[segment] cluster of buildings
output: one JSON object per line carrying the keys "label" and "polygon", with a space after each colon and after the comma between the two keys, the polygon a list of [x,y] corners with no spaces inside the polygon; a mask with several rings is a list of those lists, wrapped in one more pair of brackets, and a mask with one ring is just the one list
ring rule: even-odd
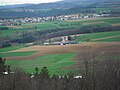
{"label": "cluster of buildings", "polygon": [[105,14],[103,15],[104,14],[101,15],[95,14],[87,15],[83,15],[76,14],[72,15],[68,15],[56,16],[42,17],[35,17],[27,18],[29,17],[24,18],[10,19],[0,19],[0,26],[14,26],[21,25],[23,23],[38,23],[48,21],[61,20],[61,21],[64,20],[74,20],[84,18],[100,17],[109,16],[107,13],[107,15]]}
{"label": "cluster of buildings", "polygon": [[[46,42],[44,43],[44,46],[49,46],[49,45],[70,45],[70,44],[79,44],[80,43],[74,40],[72,40],[73,39],[69,40],[68,36],[63,36],[63,37],[61,37],[62,40],[61,41],[54,41],[54,42],[51,42],[49,43],[49,42]],[[59,37],[60,38],[60,37]]]}
{"label": "cluster of buildings", "polygon": [[42,17],[35,17],[27,18],[29,17],[24,18],[10,19],[0,19],[0,26],[12,26],[21,25],[23,23],[38,23],[48,21],[61,20],[73,20],[82,18],[78,15],[64,15],[60,16],[56,16]]}
{"label": "cluster of buildings", "polygon": [[109,17],[111,15],[109,14],[93,14],[93,17]]}

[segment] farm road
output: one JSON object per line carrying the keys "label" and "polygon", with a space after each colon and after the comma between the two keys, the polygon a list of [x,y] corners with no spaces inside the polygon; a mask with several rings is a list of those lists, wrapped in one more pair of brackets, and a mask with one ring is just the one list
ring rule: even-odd
{"label": "farm road", "polygon": [[112,38],[120,37],[120,35],[116,36],[112,36],[103,38],[93,39],[92,40],[92,41],[101,40]]}

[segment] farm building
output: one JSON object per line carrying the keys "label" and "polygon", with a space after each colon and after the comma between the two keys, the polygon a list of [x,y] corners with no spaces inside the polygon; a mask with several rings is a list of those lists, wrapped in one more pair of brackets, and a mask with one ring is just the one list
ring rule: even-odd
{"label": "farm building", "polygon": [[74,44],[78,44],[78,42],[74,41],[66,41],[62,42],[56,42],[49,44],[50,43],[46,43],[48,44],[44,43],[44,46],[51,45],[65,45]]}
{"label": "farm building", "polygon": [[61,44],[59,45],[63,45],[74,44],[78,44],[78,42],[74,41],[63,41],[65,42],[60,42]]}
{"label": "farm building", "polygon": [[65,36],[60,38],[63,40],[59,41],[56,41],[52,43],[44,43],[44,46],[53,45],[65,45],[74,44],[78,44],[78,42],[76,41],[71,41],[71,37],[69,36]]}

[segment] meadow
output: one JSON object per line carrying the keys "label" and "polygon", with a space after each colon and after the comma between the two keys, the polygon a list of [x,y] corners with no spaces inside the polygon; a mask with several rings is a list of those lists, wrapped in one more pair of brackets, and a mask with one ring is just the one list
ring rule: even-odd
{"label": "meadow", "polygon": [[15,56],[13,57],[18,56],[27,56],[32,54],[36,52],[34,51],[30,51],[32,52],[14,52],[10,53],[12,52],[0,53],[1,57],[4,57],[2,58],[6,57],[10,57]]}
{"label": "meadow", "polygon": [[[101,32],[95,33],[83,34],[78,37],[77,36],[77,41],[85,42],[85,39],[88,38],[91,40],[89,41],[96,42],[100,42],[98,41],[105,42],[120,42],[120,31],[112,31],[108,32]],[[116,37],[115,38],[115,36],[116,36]]]}
{"label": "meadow", "polygon": [[93,41],[102,42],[120,42],[120,36],[118,37],[108,38],[100,40],[95,40]]}
{"label": "meadow", "polygon": [[[25,47],[17,49],[12,49],[11,51],[7,52],[7,51],[3,53],[1,51],[1,55],[5,57],[3,58],[6,58],[6,64],[11,66],[12,69],[17,68],[15,67],[21,68],[25,71],[30,73],[34,73],[35,66],[36,67],[38,67],[40,69],[45,66],[47,66],[50,72],[50,74],[66,74],[72,71],[73,71],[74,68],[71,68],[79,62],[79,59],[75,57],[82,52],[83,52],[83,47],[84,49],[87,45],[88,46],[94,49],[100,49],[99,51],[105,48],[107,50],[106,46],[107,48],[108,46],[108,51],[106,52],[110,52],[110,53],[107,53],[107,57],[111,56],[111,52],[113,53],[115,52],[113,51],[117,49],[119,52],[119,42],[101,42],[90,42],[88,43],[84,42],[76,45],[57,46],[41,46],[37,45],[35,46]],[[118,55],[116,55],[112,54],[112,58],[118,58]],[[112,48],[109,50],[110,46]],[[87,56],[86,54],[85,56]]]}
{"label": "meadow", "polygon": [[[17,46],[7,47],[7,48],[2,48],[2,49],[0,49],[0,56],[5,58],[13,57],[13,59],[10,60],[6,60],[6,64],[11,66],[12,68],[19,67],[19,68],[22,68],[25,71],[30,73],[34,73],[34,69],[35,67],[39,67],[41,69],[42,67],[47,66],[50,71],[51,74],[54,73],[54,74],[66,74],[66,73],[69,73],[69,71],[72,71],[68,68],[77,63],[77,60],[74,60],[74,59],[77,54],[78,53],[79,49],[76,51],[75,52],[69,53],[68,52],[71,52],[72,48],[70,49],[70,48],[68,48],[69,46],[66,46],[66,48],[68,48],[68,49],[65,49],[64,48],[63,49],[59,47],[59,48],[61,50],[60,53],[59,52],[57,52],[58,50],[52,47],[51,49],[53,48],[53,50],[52,51],[50,50],[49,53],[46,52],[46,50],[49,50],[49,48],[47,48],[44,50],[44,47],[42,47],[42,49],[39,49],[41,46],[38,46],[39,48],[35,50],[33,50],[34,49],[34,45],[33,48],[31,49],[29,47],[25,47],[25,45],[17,45]],[[100,33],[83,34],[78,37],[77,37],[77,41],[85,42],[85,38],[90,38],[91,39],[91,42],[120,42],[120,36],[119,36],[120,35],[120,31],[102,32]],[[29,59],[29,58],[24,58],[24,57],[28,57],[35,54],[38,53],[38,55],[34,58]],[[16,59],[14,60],[14,58],[23,57],[22,59],[19,59],[17,60]],[[44,53],[45,52],[46,54],[42,55],[42,54],[39,54],[39,51],[40,53]],[[56,54],[54,53],[53,54],[49,54],[53,52],[56,52]],[[28,48],[26,51],[24,51],[25,48]],[[116,56],[113,56],[114,58],[116,58]],[[118,37],[114,37],[114,36],[118,36]],[[65,52],[64,54],[62,54],[63,52]],[[111,37],[111,38],[108,38],[108,37]],[[23,50],[21,50],[22,48]],[[18,50],[17,52],[16,50]],[[19,50],[21,50],[20,52]],[[68,51],[69,49],[70,51]],[[66,50],[67,52],[65,52]],[[76,47],[76,48],[78,48]],[[14,51],[12,52],[12,51]],[[31,47],[32,47],[32,46]],[[75,49],[75,48],[74,48]],[[43,49],[43,50],[42,49]],[[28,50],[28,51],[27,51]],[[33,51],[32,50],[33,50]],[[62,53],[61,52],[62,52]]]}
{"label": "meadow", "polygon": [[94,25],[99,26],[97,25],[102,26],[111,26],[115,24],[119,25],[120,23],[120,17],[114,18],[115,17],[111,18],[97,18],[85,19],[73,20],[57,21],[50,21],[52,22],[48,21],[39,23],[28,23],[17,26],[14,26],[10,27],[9,25],[9,30],[1,30],[0,33],[1,33],[0,37],[16,37],[16,35],[18,35],[23,32],[26,31],[35,31],[50,30],[56,29],[67,28],[78,28],[82,26]]}
{"label": "meadow", "polygon": [[9,47],[4,48],[0,48],[0,53],[7,52],[18,49],[25,47],[25,45],[23,44],[19,45],[17,45]]}
{"label": "meadow", "polygon": [[[76,55],[80,52],[82,46],[76,45],[70,46],[72,45],[64,46],[51,46],[51,47],[35,46],[25,47],[24,43],[20,45],[18,45],[0,49],[0,56],[6,58],[6,64],[11,66],[11,68],[19,67],[20,68],[27,72],[34,73],[34,69],[35,67],[39,67],[40,69],[45,66],[47,66],[51,74],[53,73],[56,74],[65,74],[72,70],[71,69],[70,67],[74,65],[79,61],[75,60]],[[58,21],[47,22],[37,23],[29,23],[23,24],[19,26],[9,27],[9,30],[0,31],[1,33],[0,37],[11,37],[13,38],[18,36],[21,32],[28,31],[38,31],[55,29],[64,28],[77,28],[83,26],[89,25],[104,26],[111,26],[115,24],[120,25],[120,19],[119,17],[117,18],[103,18],[85,19],[76,20]],[[119,43],[120,41],[120,31],[111,31],[109,32],[92,33],[86,34],[81,34],[81,35],[77,37],[77,41],[80,42],[81,42],[80,45],[84,44],[85,43],[85,39],[88,38],[90,39],[90,42],[95,42],[93,43],[97,44],[97,49],[98,47],[99,49],[100,45],[104,47],[107,46],[114,45],[114,43],[112,42]],[[93,47],[96,46],[96,45],[92,44],[91,46]],[[105,42],[105,44],[102,43]],[[86,43],[85,45],[87,45]],[[115,57],[114,55],[113,57]]]}
{"label": "meadow", "polygon": [[[16,67],[21,68],[25,71],[30,73],[34,73],[35,66],[36,67],[37,67],[41,69],[42,67],[47,66],[50,71],[51,74],[67,74],[69,71],[69,69],[65,69],[66,66],[66,68],[71,66],[71,65],[75,64],[76,61],[71,59],[77,54],[73,53],[69,53],[67,54],[51,54],[37,57],[37,58],[30,60],[8,60],[7,59],[6,64],[12,66],[10,67],[14,68]],[[24,52],[23,54],[25,55]]]}

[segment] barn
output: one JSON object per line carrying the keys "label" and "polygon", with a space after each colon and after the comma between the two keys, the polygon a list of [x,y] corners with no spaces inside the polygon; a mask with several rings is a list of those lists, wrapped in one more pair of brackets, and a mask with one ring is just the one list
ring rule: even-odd
{"label": "barn", "polygon": [[78,44],[78,42],[74,41],[65,41],[61,42],[55,42],[50,45],[67,45],[74,44]]}

